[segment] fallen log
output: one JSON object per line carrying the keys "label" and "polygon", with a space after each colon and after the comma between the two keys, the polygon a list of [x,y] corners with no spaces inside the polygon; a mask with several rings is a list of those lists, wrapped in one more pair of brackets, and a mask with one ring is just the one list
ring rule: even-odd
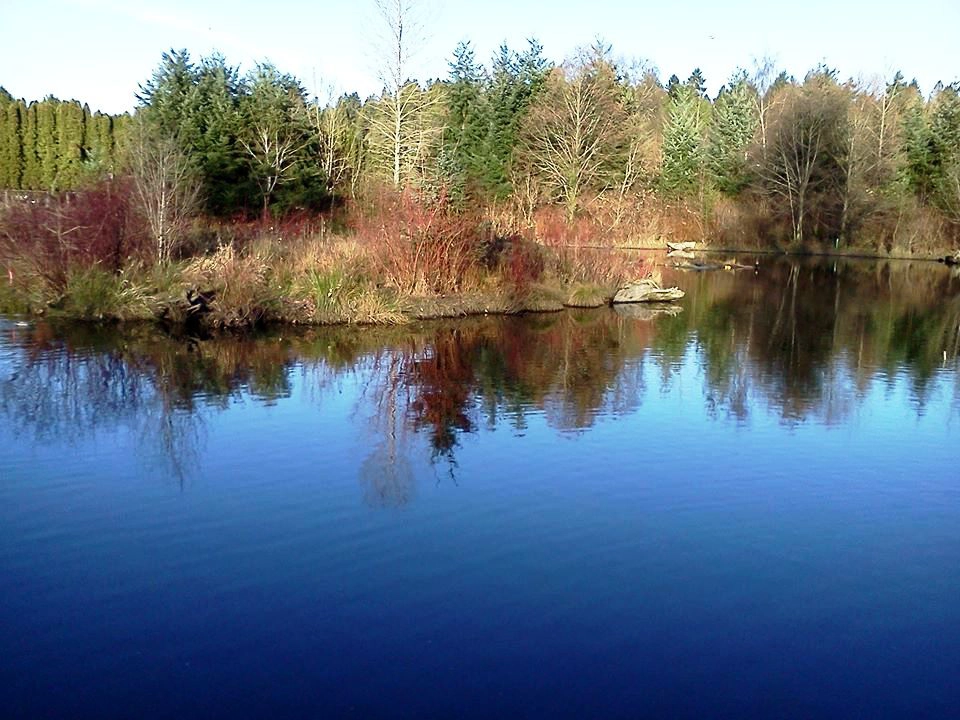
{"label": "fallen log", "polygon": [[666,244],[667,249],[673,251],[689,251],[694,249],[697,243],[695,241],[675,242],[668,242]]}
{"label": "fallen log", "polygon": [[682,299],[685,293],[677,287],[663,288],[654,282],[649,280],[627,283],[619,288],[613,299],[613,304],[626,303],[655,302],[671,302]]}

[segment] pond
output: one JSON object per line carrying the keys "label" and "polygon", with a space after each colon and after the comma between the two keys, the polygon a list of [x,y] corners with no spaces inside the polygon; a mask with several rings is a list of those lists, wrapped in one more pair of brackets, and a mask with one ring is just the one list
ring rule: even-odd
{"label": "pond", "polygon": [[514,317],[483,317],[394,328],[277,329],[255,336],[181,337],[148,327],[118,328],[0,320],[0,717],[337,717],[382,718],[611,717],[957,717],[960,710],[960,476],[957,459],[960,432],[960,279],[930,264],[763,260],[758,270],[667,275],[688,292],[676,311],[636,307]]}

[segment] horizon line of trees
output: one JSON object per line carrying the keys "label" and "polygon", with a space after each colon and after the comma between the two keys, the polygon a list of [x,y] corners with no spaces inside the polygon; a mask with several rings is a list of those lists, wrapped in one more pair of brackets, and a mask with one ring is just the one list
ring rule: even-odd
{"label": "horizon line of trees", "polygon": [[[878,233],[920,213],[933,213],[956,236],[960,223],[960,95],[957,84],[938,85],[927,98],[899,72],[883,82],[840,81],[835,70],[821,64],[799,81],[765,61],[752,71],[738,70],[711,99],[699,68],[683,81],[673,75],[664,83],[647,64],[617,60],[610,47],[598,41],[558,66],[549,62],[534,39],[520,52],[503,45],[485,67],[466,41],[454,49],[447,78],[423,83],[408,77],[409,36],[397,31],[384,53],[383,92],[362,100],[355,92],[326,100],[309,97],[301,81],[264,62],[243,76],[219,54],[193,61],[185,50],[165,52],[155,73],[140,89],[134,116],[97,114],[75,101],[44,100],[27,104],[0,89],[0,188],[59,192],[114,174],[131,175],[158,243],[169,245],[183,219],[200,212],[219,218],[282,214],[295,209],[326,210],[348,201],[367,202],[383,189],[413,192],[463,208],[512,208],[515,217],[529,225],[539,208],[560,207],[567,223],[589,215],[614,228],[637,222],[650,207],[691,209],[707,219],[723,203],[749,208],[774,240],[851,242],[864,232]],[[383,13],[387,28],[404,27],[403,5],[399,16]]]}

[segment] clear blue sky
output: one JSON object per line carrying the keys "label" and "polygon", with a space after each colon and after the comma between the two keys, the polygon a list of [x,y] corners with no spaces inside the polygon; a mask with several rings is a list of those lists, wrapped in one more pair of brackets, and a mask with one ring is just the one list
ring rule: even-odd
{"label": "clear blue sky", "polygon": [[[555,0],[546,3],[523,0],[424,0],[426,37],[415,57],[417,78],[445,76],[447,60],[459,40],[471,39],[479,59],[486,61],[502,41],[521,49],[530,35],[539,38],[549,58],[558,61],[599,36],[612,45],[617,56],[648,59],[665,79],[674,73],[684,79],[696,65],[704,71],[713,93],[737,66],[749,67],[754,58],[771,55],[783,69],[798,76],[821,61],[839,69],[841,77],[886,75],[899,68],[928,92],[937,80],[952,82],[960,78],[960,0],[914,0],[910,2],[825,0],[774,2],[679,0],[656,2],[617,0]],[[373,0],[232,0],[174,0],[143,2],[136,0],[1,0],[0,21],[6,31],[0,49],[0,83],[16,96],[34,100],[49,94],[88,102],[95,109],[116,112],[132,109],[138,84],[148,78],[166,48],[187,48],[195,58],[217,49],[244,69],[265,58],[299,77],[313,93],[318,86],[335,85],[338,90],[368,94],[378,90]]]}

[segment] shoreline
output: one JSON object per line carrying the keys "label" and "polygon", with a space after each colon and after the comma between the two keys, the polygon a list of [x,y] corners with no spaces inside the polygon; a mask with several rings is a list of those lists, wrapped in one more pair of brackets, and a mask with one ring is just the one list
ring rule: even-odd
{"label": "shoreline", "polygon": [[[217,305],[214,293],[210,293],[211,300],[199,307],[190,297],[196,290],[184,286],[163,298],[150,296],[148,283],[140,287],[131,283],[130,288],[151,299],[137,308],[124,307],[114,312],[82,312],[76,307],[64,309],[66,295],[56,302],[34,310],[29,304],[30,299],[9,288],[0,291],[0,314],[15,320],[37,319],[98,324],[152,324],[170,329],[204,332],[234,331],[245,332],[268,326],[312,327],[351,326],[362,327],[400,325],[416,322],[495,315],[503,316],[560,312],[564,310],[593,309],[612,306],[617,287],[600,284],[566,284],[543,282],[518,293],[498,287],[494,292],[470,291],[439,295],[401,295],[393,291],[367,288],[331,307],[320,307],[301,298],[279,295],[273,307]],[[705,247],[696,249],[694,253],[763,256],[767,258],[907,262],[946,264],[944,258],[893,256],[858,252],[842,253],[807,250],[780,251]],[[660,248],[594,246],[590,249],[641,251],[663,255],[653,266],[674,272],[728,272],[749,269],[743,266],[725,269],[720,265],[703,268],[687,268],[672,264]]]}

